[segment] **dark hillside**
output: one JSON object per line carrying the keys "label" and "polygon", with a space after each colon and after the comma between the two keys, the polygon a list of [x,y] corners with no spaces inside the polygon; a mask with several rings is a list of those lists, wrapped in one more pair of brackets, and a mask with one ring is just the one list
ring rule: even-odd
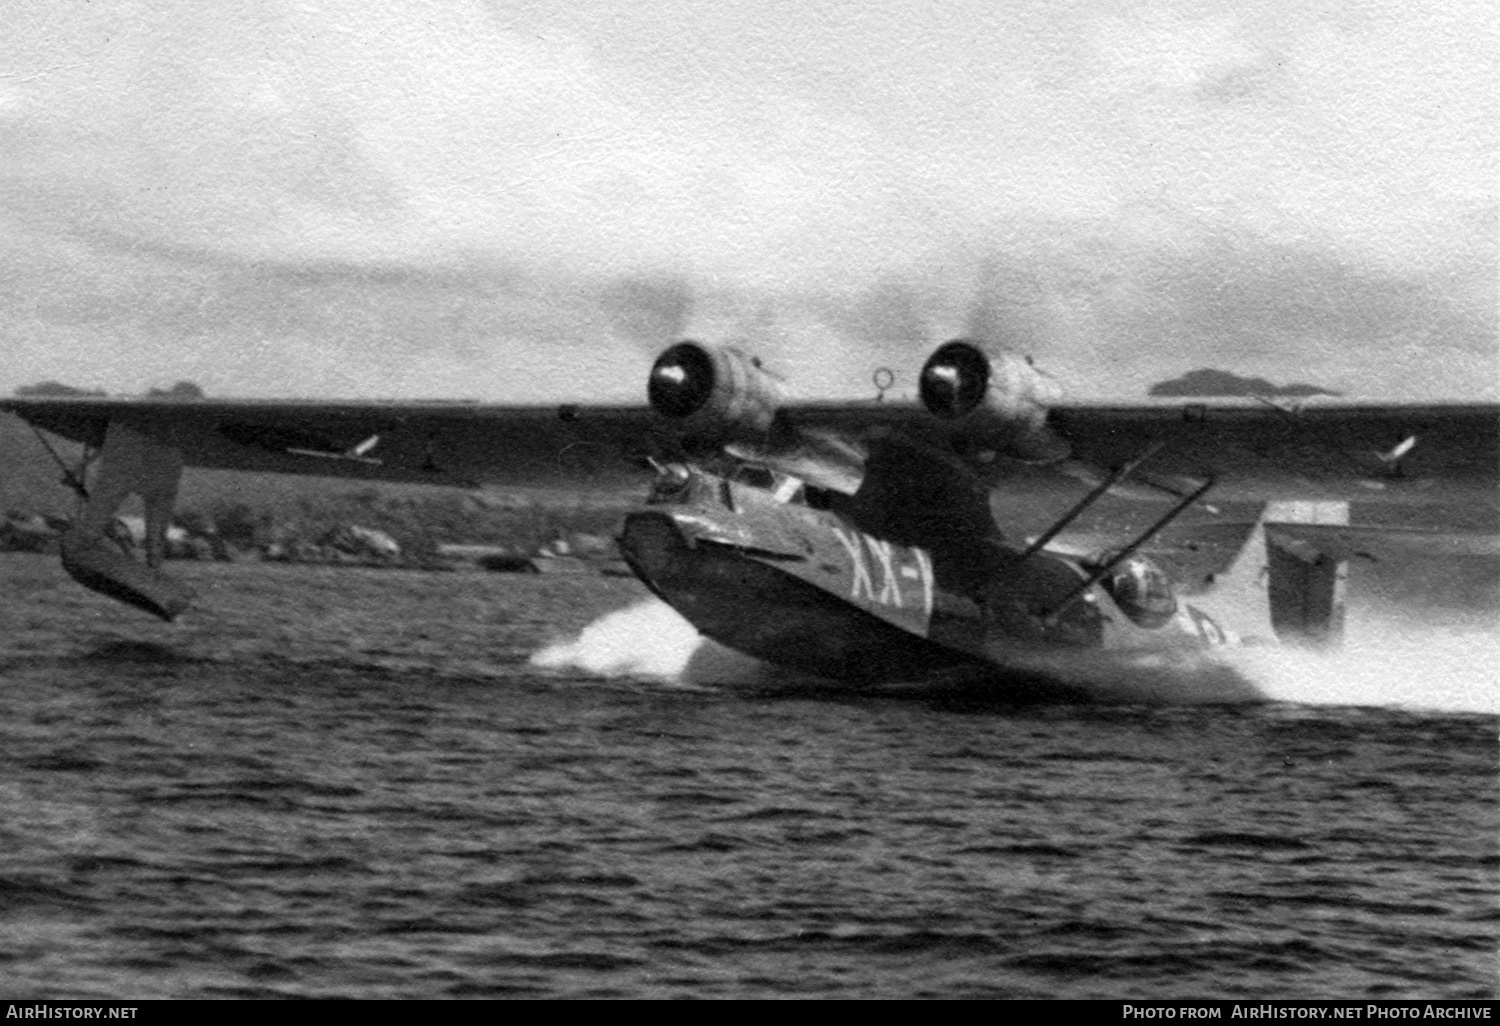
{"label": "dark hillside", "polygon": [[1341,394],[1305,382],[1277,385],[1264,378],[1240,376],[1232,372],[1217,369],[1201,368],[1167,381],[1159,382],[1151,387],[1148,394],[1154,396],[1210,397],[1216,396],[1285,397],[1337,396]]}

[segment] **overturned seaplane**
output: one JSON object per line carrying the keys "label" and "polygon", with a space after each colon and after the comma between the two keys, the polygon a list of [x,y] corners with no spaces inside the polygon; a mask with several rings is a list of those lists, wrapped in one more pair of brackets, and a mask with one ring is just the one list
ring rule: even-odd
{"label": "overturned seaplane", "polygon": [[[191,605],[192,592],[161,569],[165,540],[183,467],[333,476],[477,489],[489,485],[562,485],[655,472],[644,504],[625,519],[618,543],[639,580],[709,638],[777,666],[820,677],[874,685],[942,680],[977,681],[1013,697],[1236,702],[1260,697],[1243,681],[1210,684],[1202,658],[1224,647],[1261,642],[1335,646],[1342,634],[1344,577],[1350,557],[1370,550],[1463,555],[1500,554],[1496,536],[1352,527],[1349,502],[1496,504],[1500,453],[1500,409],[1493,405],[1320,405],[1294,409],[1241,401],[1115,405],[1063,403],[1053,380],[1013,352],[962,339],[939,346],[920,369],[916,401],[791,402],[781,380],[739,349],[683,341],[664,350],[651,369],[645,406],[13,398],[0,404],[40,430],[82,445],[82,462],[65,476],[82,498],[82,510],[62,542],[63,565],[79,584],[170,620]],[[1208,571],[1175,581],[1151,556],[1169,539],[1223,531],[1213,516],[1233,500],[1257,504],[1225,558]],[[1108,496],[1156,505],[1149,525],[1107,537],[1075,530]],[[1040,531],[1018,533],[1007,520],[1012,498],[1058,489],[1069,496]],[[133,493],[143,498],[147,526],[144,563],[108,538],[108,525]]]}

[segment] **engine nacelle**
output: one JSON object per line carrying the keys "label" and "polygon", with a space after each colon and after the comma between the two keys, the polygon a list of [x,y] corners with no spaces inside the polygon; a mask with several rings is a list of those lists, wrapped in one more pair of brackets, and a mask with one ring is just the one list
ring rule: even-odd
{"label": "engine nacelle", "polygon": [[782,381],[761,367],[759,360],[734,347],[713,347],[687,340],[669,347],[655,361],[648,380],[648,401],[662,415],[681,422],[687,434],[698,439],[719,442],[764,440],[770,435],[778,408],[784,399]]}
{"label": "engine nacelle", "polygon": [[986,351],[979,343],[956,339],[938,347],[923,365],[919,381],[919,396],[925,408],[934,416],[954,423],[966,440],[996,453],[1032,462],[1051,462],[1067,456],[1068,446],[1050,430],[1046,422],[1049,405],[1062,397],[1057,381],[1037,370],[1028,359],[1007,350]]}

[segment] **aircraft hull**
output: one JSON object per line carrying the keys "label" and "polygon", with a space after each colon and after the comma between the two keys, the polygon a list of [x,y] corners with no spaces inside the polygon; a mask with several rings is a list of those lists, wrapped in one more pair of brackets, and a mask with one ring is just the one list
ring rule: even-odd
{"label": "aircraft hull", "polygon": [[967,668],[982,670],[984,664],[913,634],[860,609],[848,601],[775,566],[775,557],[761,558],[730,546],[698,540],[691,544],[668,515],[649,511],[627,516],[619,545],[626,562],[644,583],[709,638],[769,663],[831,679],[872,683],[919,680],[938,672]]}
{"label": "aircraft hull", "polygon": [[646,511],[627,516],[620,542],[622,554],[641,581],[710,639],[777,666],[831,680],[871,687],[949,691],[964,699],[1010,702],[1083,702],[1113,704],[1234,704],[1265,701],[1265,695],[1239,672],[1205,648],[1180,648],[1047,650],[992,643],[982,654],[968,654],[910,633],[777,566],[778,558],[700,539],[690,543],[668,514]]}

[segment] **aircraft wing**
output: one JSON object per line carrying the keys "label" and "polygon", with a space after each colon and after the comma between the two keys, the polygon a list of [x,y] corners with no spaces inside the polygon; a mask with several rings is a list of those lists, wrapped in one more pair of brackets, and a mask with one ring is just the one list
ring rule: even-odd
{"label": "aircraft wing", "polygon": [[577,483],[582,477],[638,477],[647,456],[659,455],[672,441],[660,417],[644,406],[486,405],[474,403],[123,399],[48,397],[0,399],[0,407],[53,434],[99,449],[113,420],[180,452],[183,465],[203,468],[353,478],[467,487],[496,483],[539,485]]}
{"label": "aircraft wing", "polygon": [[[990,479],[1010,487],[1031,485],[1042,490],[1059,472],[1090,481],[1156,447],[1133,481],[1154,483],[1156,492],[1186,493],[1192,483],[1212,475],[1218,482],[1209,500],[1267,501],[1304,499],[1431,504],[1478,501],[1493,505],[1500,499],[1500,404],[1320,404],[1293,411],[1250,400],[1218,400],[1204,402],[1160,401],[1130,404],[1058,404],[1048,410],[1047,427],[1068,446],[1069,459],[1041,466],[998,457],[989,468]],[[898,403],[796,405],[782,411],[790,422],[815,430],[856,430],[881,425],[927,435],[943,430],[922,409]]]}
{"label": "aircraft wing", "polygon": [[1095,467],[1115,467],[1155,444],[1161,445],[1143,465],[1145,480],[1218,478],[1210,499],[1260,501],[1310,499],[1431,504],[1478,501],[1494,506],[1500,497],[1500,406],[1493,404],[1326,404],[1292,411],[1259,403],[1217,402],[1134,405],[1078,405],[1053,407],[1048,424],[1070,446],[1072,462]]}
{"label": "aircraft wing", "polygon": [[[1500,414],[1495,406],[1325,406],[1297,411],[1233,404],[1050,407],[1044,427],[1025,421],[1042,445],[990,445],[981,422],[978,433],[905,402],[823,403],[782,405],[753,438],[733,420],[673,420],[647,406],[539,405],[492,406],[472,403],[256,401],[26,397],[0,400],[0,406],[37,427],[102,452],[103,471],[90,478],[87,503],[62,545],[63,567],[84,585],[169,619],[188,606],[192,593],[158,568],[183,466],[474,487],[490,484],[575,486],[630,478],[656,459],[672,460],[724,451],[825,487],[853,493],[859,486],[870,444],[883,431],[895,430],[957,451],[993,483],[1021,489],[1056,487],[1060,472],[1088,480],[1149,455],[1131,478],[1159,491],[1189,494],[1196,478],[1215,477],[1214,499],[1343,499],[1496,505],[1500,458]],[[146,513],[146,564],[133,562],[107,541],[108,526],[121,503],[132,492],[141,495]],[[1048,453],[1045,464],[1003,453]],[[1014,443],[1016,423],[1005,427]]]}
{"label": "aircraft wing", "polygon": [[[680,426],[646,406],[532,405],[390,401],[350,402],[29,397],[0,399],[0,407],[51,433],[100,447],[112,419],[179,451],[186,466],[385,480],[468,487],[493,483],[566,485],[589,479],[636,477],[649,457],[670,458],[684,450]],[[1333,499],[1427,504],[1500,501],[1500,406],[1493,404],[1322,404],[1292,411],[1248,401],[1054,405],[1047,426],[1066,443],[1071,455],[1063,462],[1037,466],[1002,457],[982,466],[994,482],[1043,489],[1063,474],[1087,479],[1156,447],[1133,480],[1160,491],[1182,491],[1211,474],[1218,480],[1210,500]],[[842,491],[857,486],[867,438],[884,429],[951,443],[958,432],[910,401],[792,403],[779,409],[773,441],[726,446],[731,452]]]}

